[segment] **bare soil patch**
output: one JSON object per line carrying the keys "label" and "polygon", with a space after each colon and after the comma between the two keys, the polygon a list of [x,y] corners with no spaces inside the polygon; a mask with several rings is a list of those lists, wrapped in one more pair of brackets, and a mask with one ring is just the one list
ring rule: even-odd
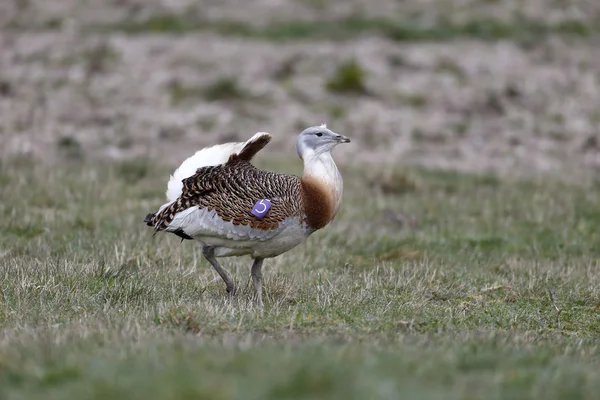
{"label": "bare soil patch", "polygon": [[[600,57],[595,39],[577,39],[554,36],[535,42],[456,40],[442,43],[424,42],[399,42],[371,35],[340,42],[328,40],[279,42],[198,32],[129,35],[117,32],[89,30],[85,27],[175,12],[201,13],[191,2],[90,2],[84,6],[68,1],[36,2],[24,7],[4,2],[0,34],[0,157],[26,155],[46,163],[71,158],[88,159],[121,159],[144,156],[174,165],[194,149],[224,141],[245,139],[258,130],[270,131],[276,138],[268,150],[279,156],[294,156],[294,136],[305,127],[323,122],[353,138],[356,144],[339,150],[340,160],[414,164],[468,171],[509,173],[549,172],[554,174],[593,173],[600,166],[598,127],[600,123]],[[260,1],[249,8],[246,2],[203,2],[202,18],[259,25],[274,21],[345,18],[361,12],[369,17],[423,14],[436,18],[445,9],[452,18],[507,18],[514,13],[512,2],[488,2],[449,6],[444,2],[376,2],[369,8],[360,2]],[[597,7],[588,2],[574,2],[570,8],[527,2],[519,15],[534,20],[557,21],[574,18],[583,22],[597,18]],[[339,76],[349,62],[357,66],[356,76]]]}

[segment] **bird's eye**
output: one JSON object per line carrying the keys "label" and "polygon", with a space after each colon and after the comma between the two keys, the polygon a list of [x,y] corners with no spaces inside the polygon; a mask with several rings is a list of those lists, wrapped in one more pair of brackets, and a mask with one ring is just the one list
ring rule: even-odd
{"label": "bird's eye", "polygon": [[316,136],[320,137],[324,134],[322,132],[318,132],[317,131]]}

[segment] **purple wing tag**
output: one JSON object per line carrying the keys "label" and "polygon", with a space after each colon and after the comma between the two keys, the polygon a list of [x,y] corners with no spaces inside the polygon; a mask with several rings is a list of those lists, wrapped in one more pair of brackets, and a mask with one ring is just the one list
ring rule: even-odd
{"label": "purple wing tag", "polygon": [[264,199],[263,199],[256,202],[251,212],[256,217],[260,218],[264,217],[270,208],[271,204],[270,200]]}

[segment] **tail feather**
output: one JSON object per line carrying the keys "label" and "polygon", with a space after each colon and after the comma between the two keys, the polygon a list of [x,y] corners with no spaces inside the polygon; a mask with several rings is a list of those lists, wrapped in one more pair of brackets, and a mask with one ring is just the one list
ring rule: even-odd
{"label": "tail feather", "polygon": [[[255,155],[269,143],[271,139],[271,135],[265,132],[259,132],[246,142],[241,150],[237,155],[238,158],[246,161],[250,161]],[[233,154],[230,158],[234,156]]]}
{"label": "tail feather", "polygon": [[154,224],[153,220],[156,214],[154,213],[150,213],[148,214],[147,214],[144,220],[144,224],[145,222],[147,226],[154,226]]}

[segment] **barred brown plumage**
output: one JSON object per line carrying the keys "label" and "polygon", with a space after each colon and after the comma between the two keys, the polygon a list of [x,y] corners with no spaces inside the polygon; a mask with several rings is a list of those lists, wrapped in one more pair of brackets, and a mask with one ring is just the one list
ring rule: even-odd
{"label": "barred brown plumage", "polygon": [[[251,271],[258,303],[262,307],[262,264],[264,259],[277,256],[295,247],[315,231],[326,226],[336,215],[341,201],[343,186],[341,177],[330,152],[337,144],[350,142],[348,138],[333,132],[322,125],[306,129],[297,137],[297,152],[304,163],[304,177],[300,177],[256,169],[249,161],[272,139],[268,133],[260,132],[244,143],[230,143],[203,149],[183,162],[171,177],[167,190],[167,202],[155,213],[149,213],[143,221],[156,231],[170,232],[184,239],[191,239],[200,243],[204,255],[225,282],[229,293],[235,293],[235,286],[215,257],[250,255],[254,260]],[[256,214],[251,211],[264,200],[269,200],[270,208]]]}
{"label": "barred brown plumage", "polygon": [[[232,221],[235,225],[247,225],[254,229],[269,230],[278,228],[281,222],[290,217],[297,217],[300,224],[304,216],[303,199],[301,195],[301,180],[296,176],[275,173],[257,169],[247,161],[240,158],[233,158],[225,164],[201,168],[197,170],[196,174],[183,180],[183,193],[176,201],[154,216],[150,223],[157,230],[161,231],[166,229],[177,213],[194,206],[198,206],[210,211],[214,210],[221,219],[226,222]],[[261,219],[251,214],[254,203],[260,199],[271,199],[272,206],[267,215]]]}

